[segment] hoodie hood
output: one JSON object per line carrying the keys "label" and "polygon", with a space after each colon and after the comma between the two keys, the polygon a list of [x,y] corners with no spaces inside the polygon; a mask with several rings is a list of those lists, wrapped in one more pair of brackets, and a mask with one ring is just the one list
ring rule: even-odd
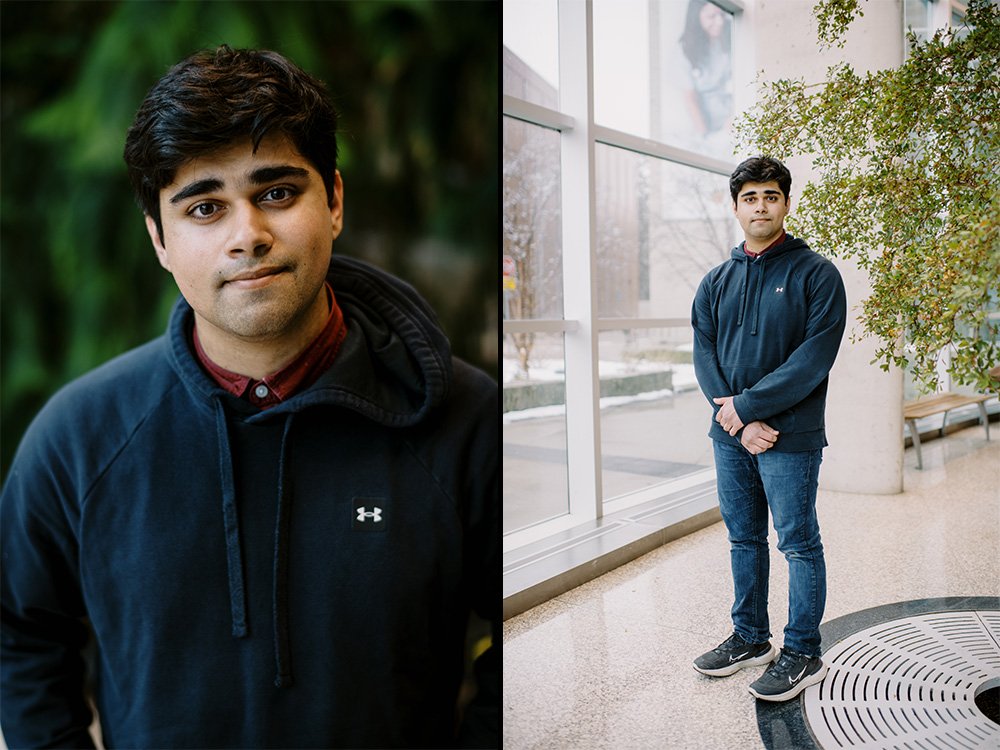
{"label": "hoodie hood", "polygon": [[[785,241],[762,254],[755,257],[748,256],[745,251],[745,241],[731,249],[731,259],[744,265],[741,285],[737,326],[742,326],[747,315],[752,288],[753,303],[750,313],[751,324],[750,335],[757,336],[758,330],[761,295],[764,288],[764,278],[767,265],[790,253],[809,248],[804,241],[787,234]],[[756,283],[751,284],[751,274],[756,274]]]}
{"label": "hoodie hood", "polygon": [[450,345],[431,307],[411,286],[362,261],[334,255],[327,276],[343,313],[348,332],[332,368],[308,389],[265,411],[226,394],[201,368],[191,348],[191,333],[194,321],[193,311],[183,297],[179,297],[170,316],[167,340],[169,362],[195,400],[207,411],[214,411],[214,401],[223,400],[229,410],[247,422],[265,421],[320,404],[342,406],[386,426],[404,427],[417,424],[448,395],[452,373]]}
{"label": "hoodie hood", "polygon": [[282,424],[277,472],[272,601],[276,687],[293,685],[288,607],[289,539],[294,493],[285,473],[295,446],[295,416],[317,406],[334,406],[349,409],[388,428],[406,428],[420,423],[448,394],[452,376],[451,349],[432,309],[412,287],[365,262],[333,256],[327,276],[343,314],[348,333],[332,366],[311,387],[264,411],[222,390],[201,367],[192,348],[193,310],[181,296],[171,314],[166,340],[169,361],[198,408],[211,414],[217,436],[220,498],[223,514],[233,638],[246,638],[250,634],[237,483],[234,478],[233,421],[248,424]]}

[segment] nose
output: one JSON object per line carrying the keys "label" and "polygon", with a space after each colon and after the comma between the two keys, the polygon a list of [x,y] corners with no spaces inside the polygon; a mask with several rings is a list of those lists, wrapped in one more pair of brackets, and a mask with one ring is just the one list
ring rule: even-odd
{"label": "nose", "polygon": [[228,243],[228,254],[248,254],[256,256],[264,255],[271,249],[274,239],[269,226],[265,212],[257,205],[251,202],[238,203],[234,208],[236,214],[233,223],[233,232]]}

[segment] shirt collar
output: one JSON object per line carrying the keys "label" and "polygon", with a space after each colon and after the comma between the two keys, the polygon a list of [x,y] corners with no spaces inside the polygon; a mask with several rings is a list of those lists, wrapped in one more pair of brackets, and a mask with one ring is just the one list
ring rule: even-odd
{"label": "shirt collar", "polygon": [[756,253],[747,249],[745,241],[743,246],[744,252],[749,257],[754,258],[758,257],[783,242],[786,238],[786,232],[783,228],[781,234],[770,244],[762,250]]}
{"label": "shirt collar", "polygon": [[312,384],[331,366],[346,336],[347,327],[331,286],[326,283],[330,312],[323,330],[294,360],[280,370],[259,380],[227,370],[212,361],[202,348],[195,325],[192,336],[195,351],[200,364],[219,386],[232,395],[248,400],[263,410],[276,405]]}

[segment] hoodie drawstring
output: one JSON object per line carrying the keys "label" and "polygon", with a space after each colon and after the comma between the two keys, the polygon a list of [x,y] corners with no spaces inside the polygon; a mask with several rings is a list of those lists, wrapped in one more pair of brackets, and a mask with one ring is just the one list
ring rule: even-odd
{"label": "hoodie drawstring", "polygon": [[[752,313],[752,321],[750,335],[757,335],[760,304],[764,280],[764,267],[765,259],[761,256],[755,264],[757,271],[757,282]],[[745,317],[749,294],[749,289],[748,291],[751,262],[749,258],[744,261],[745,271],[741,293],[737,326],[742,326]]]}
{"label": "hoodie drawstring", "polygon": [[757,285],[754,304],[752,325],[750,335],[757,335],[760,303],[762,295],[762,291],[764,282],[764,265],[766,261],[764,258],[760,258],[756,264],[758,271]]}
{"label": "hoodie drawstring", "polygon": [[225,412],[221,399],[216,399],[216,423],[219,447],[220,477],[223,505],[224,530],[226,545],[232,627],[233,638],[242,638],[248,635],[246,612],[245,590],[239,521],[233,472],[233,464]]}
{"label": "hoodie drawstring", "polygon": [[289,415],[285,423],[281,441],[278,472],[277,514],[275,528],[275,541],[273,579],[273,618],[276,671],[275,686],[280,687],[289,687],[292,683],[291,659],[288,623],[288,590],[287,586],[289,547],[288,542],[292,501],[292,493],[286,485],[286,464],[288,459],[287,452],[290,431],[294,415]]}
{"label": "hoodie drawstring", "polygon": [[[288,622],[288,570],[290,521],[292,502],[292,494],[286,474],[290,433],[294,415],[289,415],[285,422],[280,445],[273,570],[272,612],[274,631],[274,649],[276,673],[274,684],[278,687],[289,687],[293,683]],[[246,638],[249,632],[246,611],[246,593],[238,509],[233,471],[233,461],[225,410],[221,400],[217,398],[215,411],[219,450],[220,474],[228,571],[232,632],[233,638]]]}
{"label": "hoodie drawstring", "polygon": [[240,518],[236,506],[236,484],[233,480],[233,455],[229,445],[229,429],[226,425],[226,413],[221,400],[215,399],[215,427],[219,440],[219,479],[222,485],[222,521],[226,536],[226,564],[229,570],[229,610],[233,623],[233,638],[247,638],[247,627],[246,588],[243,581],[243,551],[240,546]]}
{"label": "hoodie drawstring", "polygon": [[745,315],[748,292],[748,288],[750,267],[750,262],[748,259],[744,261],[744,268],[745,272],[740,296],[739,311],[737,322],[737,326],[742,326]]}

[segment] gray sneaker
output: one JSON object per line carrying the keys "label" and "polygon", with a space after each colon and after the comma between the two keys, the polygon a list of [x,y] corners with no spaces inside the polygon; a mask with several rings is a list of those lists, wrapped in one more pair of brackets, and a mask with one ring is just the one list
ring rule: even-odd
{"label": "gray sneaker", "polygon": [[749,692],[759,699],[769,701],[786,701],[792,699],[809,686],[821,682],[829,670],[820,657],[810,657],[783,649],[777,662],[771,665],[759,679],[750,685]]}
{"label": "gray sneaker", "polygon": [[767,664],[771,662],[778,656],[778,652],[769,641],[759,644],[750,644],[743,640],[739,635],[735,633],[716,648],[700,656],[694,660],[694,668],[702,674],[715,677],[729,676],[744,668]]}

